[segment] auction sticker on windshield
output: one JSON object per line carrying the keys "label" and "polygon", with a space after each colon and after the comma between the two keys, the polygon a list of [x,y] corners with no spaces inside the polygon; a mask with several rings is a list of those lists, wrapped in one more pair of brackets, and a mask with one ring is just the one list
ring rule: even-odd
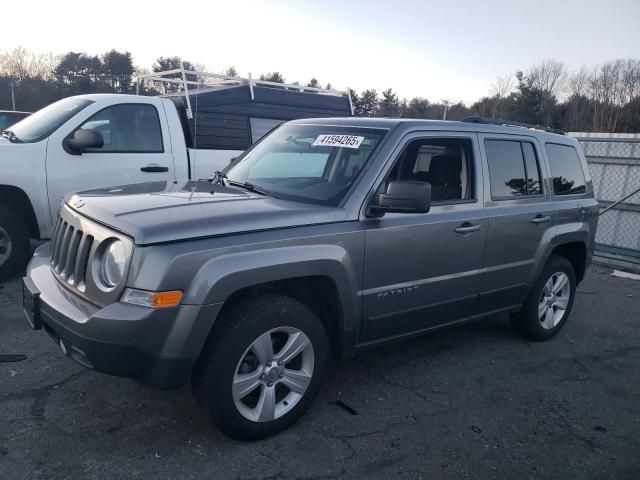
{"label": "auction sticker on windshield", "polygon": [[319,135],[311,146],[345,147],[344,148],[358,149],[364,139],[364,136],[342,135],[331,134],[329,135]]}

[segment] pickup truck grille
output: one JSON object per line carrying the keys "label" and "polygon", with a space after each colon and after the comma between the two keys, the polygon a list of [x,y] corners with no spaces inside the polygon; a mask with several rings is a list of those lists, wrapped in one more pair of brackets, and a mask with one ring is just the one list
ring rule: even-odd
{"label": "pickup truck grille", "polygon": [[[62,285],[92,303],[99,306],[105,306],[117,301],[125,287],[126,277],[133,254],[134,245],[132,239],[126,235],[98,223],[82,215],[67,205],[62,205],[58,213],[52,237],[50,251],[50,266],[54,275]],[[124,245],[127,261],[125,267],[125,277],[121,284],[114,287],[107,286],[101,280],[99,269],[105,249],[114,240],[120,240]]]}
{"label": "pickup truck grille", "polygon": [[74,286],[81,291],[85,291],[87,267],[91,251],[94,241],[93,235],[85,233],[77,226],[72,225],[59,216],[54,231],[52,239],[51,254],[51,264],[53,269],[60,279],[66,281],[69,285]]}

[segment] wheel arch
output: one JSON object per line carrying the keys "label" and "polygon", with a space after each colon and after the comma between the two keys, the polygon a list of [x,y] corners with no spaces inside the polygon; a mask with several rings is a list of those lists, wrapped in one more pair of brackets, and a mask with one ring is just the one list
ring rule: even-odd
{"label": "wheel arch", "polygon": [[247,286],[236,291],[226,299],[218,316],[224,315],[225,311],[246,300],[265,294],[278,294],[290,297],[304,304],[319,317],[328,335],[331,346],[331,353],[334,358],[342,358],[346,356],[344,316],[343,307],[335,281],[327,275],[312,275],[303,277],[296,277],[278,280]]}
{"label": "wheel arch", "polygon": [[5,206],[15,212],[24,222],[32,239],[40,239],[40,232],[34,208],[29,197],[25,191],[18,187],[10,185],[0,185],[0,206]]}
{"label": "wheel arch", "polygon": [[[334,357],[341,358],[353,356],[357,337],[359,310],[355,269],[347,252],[339,246],[333,245],[304,246],[229,254],[213,259],[201,267],[186,293],[184,302],[194,304],[223,304],[216,318],[220,318],[225,310],[247,298],[264,293],[277,293],[289,296],[305,304],[320,318],[328,333]],[[210,333],[215,332],[215,321]]]}
{"label": "wheel arch", "polygon": [[531,280],[534,284],[550,258],[555,255],[566,258],[573,266],[576,276],[576,281],[578,284],[584,279],[591,255],[590,240],[588,232],[581,230],[554,237],[547,245],[541,260],[538,264],[534,275]]}
{"label": "wheel arch", "polygon": [[576,276],[576,283],[578,284],[583,280],[586,273],[587,263],[587,248],[586,243],[579,241],[572,241],[557,245],[550,253],[549,257],[556,255],[566,258],[572,265]]}

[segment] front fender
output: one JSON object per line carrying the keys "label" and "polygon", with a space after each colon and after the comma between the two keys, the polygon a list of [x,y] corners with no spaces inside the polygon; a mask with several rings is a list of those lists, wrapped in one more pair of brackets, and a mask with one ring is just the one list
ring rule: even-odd
{"label": "front fender", "polygon": [[234,293],[245,288],[274,281],[311,276],[326,276],[334,282],[341,307],[343,324],[339,326],[340,336],[343,341],[343,354],[349,355],[348,351],[355,345],[360,315],[360,305],[357,294],[359,290],[359,261],[353,258],[346,249],[339,245],[323,244],[262,249],[226,254],[207,261],[198,271],[186,292],[183,303],[201,305],[223,303]]}
{"label": "front fender", "polygon": [[232,294],[240,289],[263,283],[285,279],[318,275],[328,276],[334,280],[339,293],[344,293],[345,299],[355,297],[358,289],[355,271],[356,267],[347,251],[336,245],[305,245],[240,252],[223,255],[209,260],[197,272],[185,296],[183,303],[194,304],[206,304],[223,302]]}

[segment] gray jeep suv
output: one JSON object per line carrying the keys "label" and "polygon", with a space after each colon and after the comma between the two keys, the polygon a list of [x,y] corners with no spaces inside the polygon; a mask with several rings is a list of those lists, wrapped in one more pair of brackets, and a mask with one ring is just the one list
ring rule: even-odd
{"label": "gray jeep suv", "polygon": [[192,181],[183,186],[165,183],[115,187],[70,195],[60,208],[53,240],[37,249],[24,280],[24,308],[32,327],[46,330],[65,354],[86,367],[166,389],[191,382],[196,399],[223,432],[237,439],[257,439],[276,433],[294,422],[311,404],[319,390],[330,357],[346,358],[367,347],[504,312],[509,313],[516,330],[532,340],[546,340],[557,334],[569,318],[577,286],[591,260],[598,210],[585,158],[576,141],[560,134],[518,126],[396,119],[339,118],[292,121],[281,126],[210,181]]}

